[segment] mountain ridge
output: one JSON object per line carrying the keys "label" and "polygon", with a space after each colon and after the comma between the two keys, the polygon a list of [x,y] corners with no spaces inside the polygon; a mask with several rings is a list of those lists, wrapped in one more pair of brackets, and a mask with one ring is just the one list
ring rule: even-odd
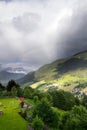
{"label": "mountain ridge", "polygon": [[[36,80],[36,81],[47,80],[53,80],[58,79],[58,78],[66,73],[73,73],[73,75],[75,71],[80,70],[78,71],[82,70],[87,69],[87,51],[82,51],[84,52],[78,53],[70,57],[68,57],[64,59],[60,59],[48,64],[44,65],[38,69],[38,70],[34,72],[34,76],[33,77],[35,78],[32,78],[32,82]],[[27,77],[28,80],[30,77],[32,75],[28,75],[25,77]],[[27,76],[29,76],[28,78]],[[23,78],[22,79],[23,81]],[[21,82],[21,79],[20,80]],[[22,83],[23,85],[23,82]]]}
{"label": "mountain ridge", "polygon": [[1,71],[0,72],[0,82],[3,84],[7,84],[9,80],[13,80],[11,79],[16,80],[20,78],[24,77],[24,74],[20,73],[16,73],[8,72],[4,70],[3,70]]}

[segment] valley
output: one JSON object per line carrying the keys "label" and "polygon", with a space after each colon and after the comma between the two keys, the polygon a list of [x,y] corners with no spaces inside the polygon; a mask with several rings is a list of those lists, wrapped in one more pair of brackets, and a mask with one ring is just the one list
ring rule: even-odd
{"label": "valley", "polygon": [[80,87],[80,89],[78,89],[80,93],[86,93],[87,83],[87,55],[87,51],[85,51],[80,53],[79,53],[73,56],[63,59],[54,61],[54,62],[43,66],[35,72],[32,72],[28,74],[21,79],[17,80],[18,83],[22,85],[22,87],[29,86],[38,90],[47,91],[49,89],[58,89],[56,90],[62,89],[66,91],[74,92],[74,89]]}
{"label": "valley", "polygon": [[[7,83],[5,87],[1,84],[0,85],[0,130],[25,130],[29,129],[38,130],[52,130],[56,129],[61,130],[74,130],[73,128],[73,124],[74,118],[76,122],[74,122],[75,126],[75,128],[83,130],[86,130],[87,126],[87,61],[86,56],[87,58],[87,52],[81,52],[81,53],[74,55],[74,56],[59,60],[57,60],[49,64],[43,66],[39,69],[38,70],[33,72],[29,72],[28,74],[23,76],[22,78],[11,80]],[[20,103],[20,98],[21,100],[21,106],[19,105]],[[82,113],[81,115],[79,114]],[[5,121],[5,126],[4,124]]]}

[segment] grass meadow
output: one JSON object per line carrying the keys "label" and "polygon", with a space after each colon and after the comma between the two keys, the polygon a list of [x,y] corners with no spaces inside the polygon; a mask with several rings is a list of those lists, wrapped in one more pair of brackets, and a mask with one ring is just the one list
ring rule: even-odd
{"label": "grass meadow", "polygon": [[8,99],[0,99],[0,110],[4,111],[3,112],[3,113],[0,117],[0,130],[27,130],[27,123],[18,113],[20,110],[20,106],[19,105],[20,101],[18,99],[14,99],[10,98]]}

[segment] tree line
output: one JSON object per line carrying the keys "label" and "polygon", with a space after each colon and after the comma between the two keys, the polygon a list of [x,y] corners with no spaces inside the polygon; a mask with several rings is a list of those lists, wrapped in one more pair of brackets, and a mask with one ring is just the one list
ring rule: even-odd
{"label": "tree line", "polygon": [[[34,105],[32,109],[32,111],[30,115],[27,119],[27,120],[31,126],[35,130],[86,130],[87,128],[87,95],[84,94],[81,99],[80,99],[76,97],[72,94],[70,92],[66,92],[62,90],[56,90],[44,92],[39,91],[28,86],[29,87],[22,88],[13,80],[10,80],[5,88],[1,83],[0,86],[0,97],[13,97],[17,96],[19,97],[23,97],[27,99],[29,99],[33,101]],[[26,119],[27,112],[26,110],[24,113]]]}

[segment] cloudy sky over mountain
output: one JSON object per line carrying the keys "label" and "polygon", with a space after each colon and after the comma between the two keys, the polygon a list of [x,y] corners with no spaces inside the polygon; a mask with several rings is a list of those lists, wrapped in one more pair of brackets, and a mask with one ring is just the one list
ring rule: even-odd
{"label": "cloudy sky over mountain", "polygon": [[24,68],[24,70],[31,71],[32,69],[36,69],[40,66],[55,60],[59,58],[62,58],[87,49],[87,0],[56,0],[0,0],[0,63],[7,67],[12,66],[13,66],[13,68],[19,67],[17,68]]}

